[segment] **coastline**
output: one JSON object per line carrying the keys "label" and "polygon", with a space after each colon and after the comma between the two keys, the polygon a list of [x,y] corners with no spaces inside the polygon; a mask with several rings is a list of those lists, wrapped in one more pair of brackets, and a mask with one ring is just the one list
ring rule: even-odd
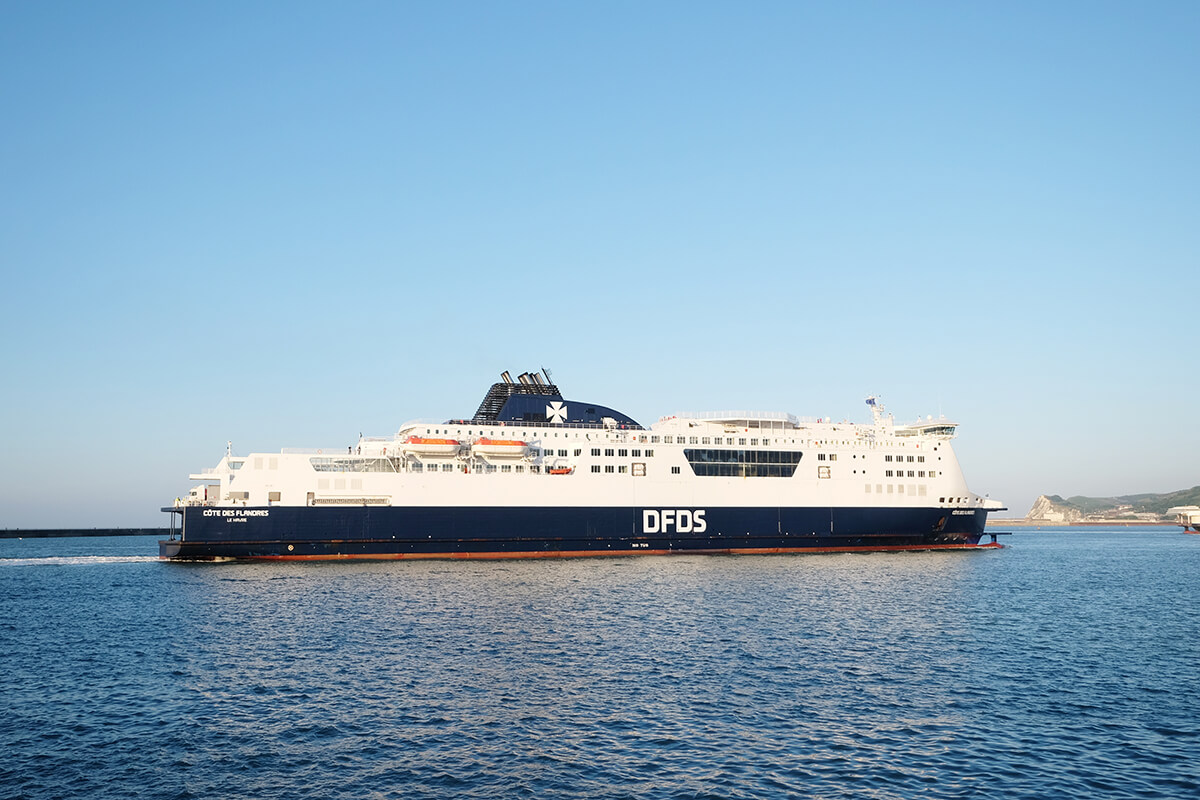
{"label": "coastline", "polygon": [[1075,527],[1178,527],[1174,522],[1150,522],[1138,520],[1095,520],[1075,522],[1063,522],[1040,520],[1031,520],[1023,518],[1011,519],[997,519],[989,518],[986,522],[986,527],[1058,528]]}

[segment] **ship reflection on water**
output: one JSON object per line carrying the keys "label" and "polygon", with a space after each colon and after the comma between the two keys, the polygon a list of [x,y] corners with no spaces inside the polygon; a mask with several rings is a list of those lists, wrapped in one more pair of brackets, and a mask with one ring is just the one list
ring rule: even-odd
{"label": "ship reflection on water", "polygon": [[8,757],[2,779],[15,796],[154,796],[305,797],[615,796],[842,797],[1085,796],[1099,780],[1107,797],[1145,797],[1145,786],[1172,786],[1176,797],[1200,791],[1189,757],[1200,693],[1191,679],[1200,614],[1189,598],[1200,557],[1196,538],[1170,533],[1081,532],[1070,537],[1018,533],[1004,551],[517,561],[238,563],[196,569],[142,561],[28,563],[55,557],[9,542],[0,560],[7,590],[0,598],[6,668],[0,679],[9,710],[0,722],[0,742]]}

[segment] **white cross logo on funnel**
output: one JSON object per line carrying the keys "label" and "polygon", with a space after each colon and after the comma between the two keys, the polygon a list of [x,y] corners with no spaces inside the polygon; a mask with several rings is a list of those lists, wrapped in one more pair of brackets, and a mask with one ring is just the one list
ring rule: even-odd
{"label": "white cross logo on funnel", "polygon": [[553,401],[546,406],[546,417],[548,422],[566,423],[567,419],[567,410],[565,404],[559,401]]}

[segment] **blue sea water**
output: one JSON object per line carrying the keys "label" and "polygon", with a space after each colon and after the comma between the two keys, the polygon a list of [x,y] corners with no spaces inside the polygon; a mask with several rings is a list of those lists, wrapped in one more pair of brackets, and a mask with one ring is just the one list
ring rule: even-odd
{"label": "blue sea water", "polygon": [[176,565],[157,562],[152,537],[0,540],[0,797],[45,798],[907,798],[1200,797],[1200,538],[1169,529],[1018,531],[1000,551],[531,561]]}

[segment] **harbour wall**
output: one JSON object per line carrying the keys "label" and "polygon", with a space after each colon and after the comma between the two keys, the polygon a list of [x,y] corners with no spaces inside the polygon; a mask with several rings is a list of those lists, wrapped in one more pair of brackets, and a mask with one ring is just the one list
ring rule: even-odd
{"label": "harbour wall", "polygon": [[93,528],[89,529],[0,529],[0,539],[29,538],[76,537],[93,536],[143,536],[154,535],[167,536],[170,532],[168,528]]}

